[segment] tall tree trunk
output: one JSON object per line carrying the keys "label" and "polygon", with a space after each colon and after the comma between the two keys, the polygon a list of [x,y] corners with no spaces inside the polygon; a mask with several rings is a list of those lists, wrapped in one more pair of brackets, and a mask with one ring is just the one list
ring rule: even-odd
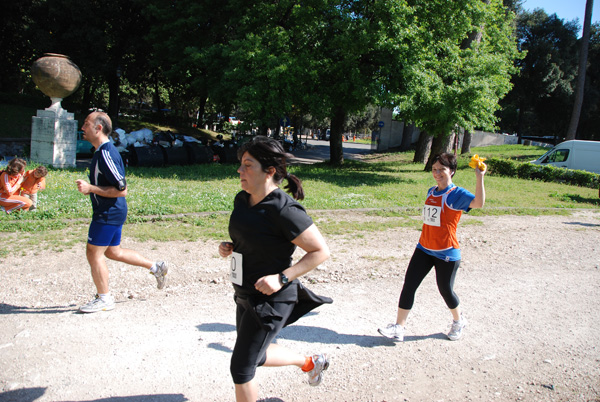
{"label": "tall tree trunk", "polygon": [[525,118],[526,102],[522,99],[519,105],[517,123],[517,130],[516,128],[518,139],[518,144],[522,144],[523,129],[525,126]]}
{"label": "tall tree trunk", "polygon": [[119,85],[120,77],[117,76],[116,73],[108,74],[107,81],[109,92],[109,102],[107,114],[108,114],[112,121],[113,129],[117,129],[118,125],[119,96]]}
{"label": "tall tree trunk", "polygon": [[461,154],[469,154],[471,151],[472,134],[474,134],[472,132],[465,130],[464,133],[462,145],[461,150]]}
{"label": "tall tree trunk", "polygon": [[204,115],[205,113],[208,96],[205,90],[202,90],[198,110],[198,116],[199,118],[197,122],[198,127],[202,127],[204,124],[205,120]]}
{"label": "tall tree trunk", "polygon": [[343,144],[342,137],[344,124],[347,115],[346,110],[341,107],[335,107],[331,120],[330,143],[330,164],[336,166],[340,166],[344,163],[343,152]]}
{"label": "tall tree trunk", "polygon": [[416,127],[413,123],[405,123],[401,144],[401,151],[405,151],[411,148],[413,134]]}
{"label": "tall tree trunk", "polygon": [[431,151],[425,167],[425,171],[430,171],[432,167],[434,157],[439,154],[449,152],[452,150],[453,142],[455,134],[451,133],[447,135],[439,135],[434,137],[432,143],[431,147]]}
{"label": "tall tree trunk", "polygon": [[273,138],[278,140],[281,136],[281,126],[280,119],[276,117],[274,118],[275,128],[275,129],[273,133]]}
{"label": "tall tree trunk", "polygon": [[420,133],[415,154],[413,159],[413,163],[425,164],[431,149],[432,144],[433,136],[422,130]]}
{"label": "tall tree trunk", "polygon": [[[482,25],[481,29],[471,32],[461,45],[461,48],[466,49],[471,48],[474,43],[479,44],[482,39],[482,32],[484,27]],[[461,150],[461,154],[470,153],[470,149],[472,137],[472,133],[465,130],[461,128],[461,132],[463,135],[463,140]],[[486,5],[490,4],[491,0],[482,0]]]}
{"label": "tall tree trunk", "polygon": [[96,90],[96,83],[91,79],[86,80],[84,85],[83,92],[82,100],[80,106],[80,112],[86,116],[89,112],[90,106],[92,103],[92,99]]}
{"label": "tall tree trunk", "polygon": [[584,21],[583,32],[580,53],[577,82],[574,103],[570,122],[566,136],[566,140],[571,140],[575,139],[583,102],[584,94],[584,88],[589,44],[591,21],[592,14],[593,0],[587,0]]}

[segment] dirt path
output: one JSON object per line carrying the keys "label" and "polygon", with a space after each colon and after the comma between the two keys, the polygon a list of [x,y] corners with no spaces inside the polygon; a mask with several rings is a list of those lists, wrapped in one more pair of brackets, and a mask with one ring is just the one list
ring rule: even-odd
{"label": "dirt path", "polygon": [[[359,236],[327,236],[333,258],[303,279],[314,292],[333,297],[334,304],[322,307],[282,332],[277,342],[303,353],[328,352],[333,360],[321,387],[311,388],[296,368],[259,368],[257,376],[262,401],[600,401],[600,213],[581,211],[569,216],[519,217],[464,217],[458,235],[464,251],[456,287],[470,324],[462,341],[450,342],[445,337],[451,318],[436,289],[433,274],[427,277],[417,295],[404,343],[396,344],[379,336],[375,329],[392,321],[406,266],[420,233],[413,229],[401,228]],[[110,262],[112,290],[119,302],[115,311],[86,315],[76,313],[77,306],[91,298],[93,287],[84,255],[84,245],[59,253],[23,253],[0,260],[0,401],[93,401],[130,402],[233,401],[233,388],[228,367],[235,336],[232,290],[225,277],[228,262],[217,257],[216,242],[137,243],[125,238],[123,245],[171,262],[170,282],[164,291],[156,291],[154,279],[138,269]]]}

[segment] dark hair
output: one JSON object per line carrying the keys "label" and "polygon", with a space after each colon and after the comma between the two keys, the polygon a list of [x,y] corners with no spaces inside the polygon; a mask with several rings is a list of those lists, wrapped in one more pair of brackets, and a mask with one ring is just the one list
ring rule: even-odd
{"label": "dark hair", "polygon": [[43,177],[45,177],[48,173],[48,171],[46,167],[42,165],[36,167],[35,171],[36,171]]}
{"label": "dark hair", "polygon": [[443,153],[436,155],[433,160],[432,166],[437,162],[438,162],[442,165],[448,167],[451,171],[451,175],[452,177],[455,173],[457,168],[457,160],[455,155],[451,153]]}
{"label": "dark hair", "polygon": [[108,136],[112,133],[112,123],[110,118],[106,113],[102,112],[95,112],[96,114],[94,117],[94,125],[101,125],[102,127],[102,132]]}
{"label": "dark hair", "polygon": [[281,143],[273,139],[263,136],[255,136],[248,142],[242,145],[238,150],[237,154],[239,161],[246,152],[259,161],[264,172],[268,173],[271,166],[276,170],[273,177],[274,182],[278,185],[282,182],[284,178],[288,180],[288,184],[284,187],[296,200],[300,200],[304,199],[304,194],[300,178],[288,173],[286,165],[287,159],[294,156],[285,152]]}
{"label": "dark hair", "polygon": [[26,166],[26,161],[22,159],[18,158],[13,158],[8,162],[7,166],[4,170],[7,174],[13,176],[18,174],[24,170]]}

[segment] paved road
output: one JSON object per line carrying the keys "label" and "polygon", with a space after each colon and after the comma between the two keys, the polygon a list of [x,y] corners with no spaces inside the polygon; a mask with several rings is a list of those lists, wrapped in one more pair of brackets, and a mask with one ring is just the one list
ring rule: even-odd
{"label": "paved road", "polygon": [[[330,149],[328,141],[316,140],[309,139],[307,142],[309,148],[305,150],[298,150],[291,153],[295,156],[291,163],[296,164],[311,164],[325,161],[330,159]],[[343,147],[344,159],[353,159],[360,155],[371,153],[371,145],[351,142],[344,142]],[[78,157],[76,161],[77,167],[88,168],[92,158],[84,158]]]}
{"label": "paved road", "polygon": [[[307,150],[299,150],[292,152],[295,157],[292,163],[298,163],[307,164],[321,162],[330,159],[330,149],[328,141],[314,140],[309,139],[307,143],[309,147]],[[349,142],[344,142],[343,147],[344,159],[353,159],[360,155],[371,153],[371,145]]]}

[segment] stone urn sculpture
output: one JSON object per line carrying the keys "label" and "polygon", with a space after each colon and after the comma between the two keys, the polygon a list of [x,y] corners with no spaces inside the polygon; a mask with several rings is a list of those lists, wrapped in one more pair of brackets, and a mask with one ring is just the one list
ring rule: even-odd
{"label": "stone urn sculpture", "polygon": [[51,53],[46,53],[45,55],[34,62],[31,69],[32,80],[43,93],[51,98],[52,102],[50,109],[60,109],[62,99],[74,93],[78,88],[81,82],[82,75],[80,70],[77,65],[64,55]]}
{"label": "stone urn sculpture", "polygon": [[31,159],[43,164],[49,164],[59,168],[76,166],[77,122],[74,118],[74,114],[68,112],[62,108],[61,103],[62,99],[70,95],[77,90],[81,82],[82,75],[80,69],[66,56],[58,54],[48,53],[34,62],[31,69],[32,80],[43,93],[51,98],[52,105],[44,110],[38,110],[37,115],[32,117],[31,152]]}

